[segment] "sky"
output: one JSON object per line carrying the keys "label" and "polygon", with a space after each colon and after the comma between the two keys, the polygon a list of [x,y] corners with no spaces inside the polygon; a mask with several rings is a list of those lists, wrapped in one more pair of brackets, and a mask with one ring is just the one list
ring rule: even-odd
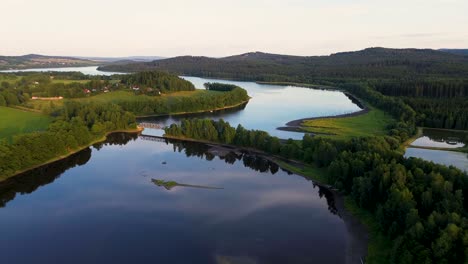
{"label": "sky", "polygon": [[173,0],[1,0],[0,29],[0,55],[21,55],[33,53],[50,55],[111,57],[144,55],[169,57],[183,55],[190,55],[220,57],[253,51],[297,55],[327,55],[335,52],[358,50],[371,47],[408,48],[468,48],[468,0],[462,0],[263,0],[195,0],[191,1]]}

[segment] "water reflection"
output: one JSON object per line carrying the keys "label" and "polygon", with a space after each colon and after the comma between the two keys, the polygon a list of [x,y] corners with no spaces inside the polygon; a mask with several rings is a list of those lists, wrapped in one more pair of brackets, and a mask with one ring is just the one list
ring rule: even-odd
{"label": "water reflection", "polygon": [[78,166],[86,164],[91,158],[91,148],[86,148],[86,149],[72,155],[64,159],[18,175],[0,183],[0,207],[4,207],[7,203],[15,198],[17,194],[28,194],[35,191],[40,187],[52,183],[63,173],[69,169]]}
{"label": "water reflection", "polygon": [[[163,140],[152,142],[133,135],[113,134],[107,142],[88,149],[54,165],[55,169],[40,168],[25,179],[19,177],[1,188],[0,197],[8,206],[0,208],[0,253],[5,263],[155,263],[190,263],[217,264],[223,261],[254,261],[258,263],[344,263],[348,234],[343,220],[338,216],[332,193],[312,183],[308,184],[303,178],[280,169],[277,165],[262,157],[251,153],[202,144]],[[202,188],[174,188],[170,191],[155,187],[153,179],[159,179],[198,186],[223,187],[222,191]],[[21,196],[17,193],[28,193]]]}
{"label": "water reflection", "polygon": [[468,172],[468,154],[466,153],[457,152],[453,151],[437,150],[414,148],[409,147],[411,148],[407,148],[404,157],[414,157],[419,158],[448,166],[453,166],[458,168],[463,171]]}
{"label": "water reflection", "polygon": [[[251,99],[246,105],[233,109],[193,115],[187,116],[176,116],[144,119],[145,123],[151,121],[166,125],[179,122],[181,118],[198,117],[217,119],[222,118],[233,126],[240,124],[249,129],[257,129],[266,131],[272,135],[284,139],[290,138],[299,139],[303,138],[303,133],[278,130],[277,127],[282,127],[290,121],[303,118],[326,116],[331,116],[356,112],[361,110],[360,106],[356,104],[357,102],[347,95],[340,91],[326,90],[277,85],[261,84],[253,82],[245,82],[188,77],[184,76],[183,78],[191,82],[198,88],[203,88],[203,84],[207,82],[218,82],[232,84],[239,86],[247,90]],[[145,134],[151,133],[151,135],[162,136],[162,131],[148,129]]]}
{"label": "water reflection", "polygon": [[[262,156],[250,153],[246,151],[241,151],[227,147],[213,146],[194,142],[190,142],[166,139],[159,140],[168,144],[172,144],[174,152],[184,153],[188,157],[196,157],[212,161],[217,157],[226,163],[232,165],[240,161],[245,167],[261,173],[268,173],[273,175],[277,173],[280,169],[289,175],[293,175],[293,173],[278,166],[277,164]],[[326,199],[329,211],[333,214],[337,214],[338,211],[335,205],[335,201],[334,194],[328,189],[318,185],[309,179],[304,177],[305,180],[311,181],[313,188],[318,188],[318,193],[320,198],[324,198]],[[148,141],[152,137],[143,137]]]}
{"label": "water reflection", "polygon": [[[28,194],[34,192],[40,187],[52,183],[66,171],[77,166],[85,165],[91,158],[91,148],[87,148],[66,158],[34,169],[18,175],[5,181],[0,182],[0,207],[4,207],[7,203],[15,198],[17,194]],[[98,150],[105,146],[118,145],[122,146],[127,144],[129,141],[138,139],[138,134],[119,133],[109,134],[106,141],[94,144],[93,147]]]}
{"label": "water reflection", "polygon": [[411,145],[413,146],[428,147],[451,148],[456,148],[465,146],[468,142],[468,132],[463,131],[459,131],[438,129],[432,129],[424,128],[422,137],[415,140]]}

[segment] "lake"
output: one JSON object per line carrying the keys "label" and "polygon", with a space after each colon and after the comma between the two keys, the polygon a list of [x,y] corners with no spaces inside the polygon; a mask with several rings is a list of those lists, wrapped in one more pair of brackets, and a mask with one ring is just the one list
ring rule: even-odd
{"label": "lake", "polygon": [[405,153],[405,157],[414,157],[423,159],[431,161],[436,163],[443,164],[449,166],[451,165],[460,169],[464,171],[468,172],[468,153],[464,153],[451,151],[437,150],[426,149],[414,148],[407,148]]}
{"label": "lake", "polygon": [[[183,76],[183,78],[193,83],[197,89],[202,89],[204,83],[211,82],[219,82],[231,84],[239,86],[247,90],[251,99],[247,105],[233,109],[195,115],[189,115],[193,117],[218,119],[222,118],[234,126],[240,124],[249,129],[256,129],[266,131],[272,135],[285,139],[291,138],[296,139],[302,139],[303,133],[283,131],[276,129],[285,125],[287,122],[298,119],[310,117],[330,116],[351,113],[361,110],[356,104],[341,91],[313,89],[301,87],[278,85],[259,84],[254,82],[248,82],[232,81]],[[165,125],[169,125],[189,116],[173,116],[153,118],[145,118],[144,122],[155,122]],[[163,131],[156,131],[148,129],[144,132],[154,135],[162,135]]]}
{"label": "lake", "polygon": [[[302,139],[303,133],[276,130],[279,127],[285,126],[287,122],[298,119],[312,117],[329,116],[352,113],[361,110],[359,106],[354,103],[344,93],[340,91],[313,89],[301,87],[278,85],[259,84],[254,82],[244,82],[183,76],[181,77],[193,83],[197,89],[204,89],[203,84],[209,82],[219,82],[237,85],[245,89],[252,98],[247,105],[228,110],[218,111],[190,116],[193,117],[218,119],[222,118],[234,126],[240,124],[249,129],[256,129],[266,131],[272,135],[285,139],[291,138],[296,139]],[[62,68],[46,69],[28,69],[19,71],[79,71],[85,74],[96,75],[106,75],[117,74],[106,72],[98,71],[96,66],[89,67]],[[169,125],[175,123],[188,116],[166,116],[168,117],[148,118],[143,119],[146,122],[153,122],[165,125]],[[144,132],[151,135],[163,135],[163,130],[147,129]]]}
{"label": "lake", "polygon": [[437,129],[423,128],[421,137],[412,142],[409,148],[406,149],[405,157],[415,157],[431,161],[449,166],[452,165],[464,171],[468,171],[468,153],[464,153],[452,151],[428,149],[416,148],[419,147],[427,147],[451,149],[467,146],[468,138],[468,132],[451,130]]}
{"label": "lake", "polygon": [[22,72],[71,72],[82,72],[83,74],[90,75],[105,75],[107,76],[115,74],[121,74],[123,73],[113,72],[107,72],[99,71],[97,70],[98,66],[88,66],[86,67],[73,67],[51,68],[36,68],[32,69],[12,70],[4,70],[0,71],[1,72],[7,73]]}
{"label": "lake", "polygon": [[[0,184],[0,251],[3,263],[220,263],[344,263],[350,237],[345,224],[335,206],[333,194],[302,177],[280,169],[277,165],[261,157],[238,152],[215,149],[203,144],[161,140],[153,138],[118,133],[111,135],[106,143],[96,145],[65,159],[13,178]],[[182,184],[197,185],[197,188],[178,186],[168,190],[153,183],[153,179],[171,180]]]}

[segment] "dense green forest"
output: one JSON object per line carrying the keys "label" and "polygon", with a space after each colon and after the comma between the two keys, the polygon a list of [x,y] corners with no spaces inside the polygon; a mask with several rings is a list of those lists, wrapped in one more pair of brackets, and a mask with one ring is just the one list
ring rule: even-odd
{"label": "dense green forest", "polygon": [[236,129],[222,120],[218,121],[194,119],[182,121],[180,125],[173,124],[165,130],[166,136],[197,139],[259,149],[269,153],[290,159],[300,160],[305,163],[328,168],[328,182],[353,199],[358,206],[372,213],[381,233],[393,242],[386,261],[393,263],[464,263],[468,258],[468,198],[468,175],[456,168],[444,166],[413,158],[403,158],[400,145],[415,133],[417,113],[401,99],[383,95],[365,84],[342,84],[342,88],[369,102],[373,105],[390,113],[397,121],[389,126],[387,136],[354,138],[346,141],[311,137],[306,134],[301,142],[290,140],[283,142],[263,131],[247,130],[240,125]]}
{"label": "dense green forest", "polygon": [[416,119],[419,126],[439,128],[463,130],[468,130],[468,97],[449,98],[451,99],[443,98],[417,98],[401,97],[405,102],[416,111],[417,114]]}
{"label": "dense green forest", "polygon": [[119,106],[112,104],[85,104],[74,102],[66,102],[63,107],[60,114],[45,132],[38,132],[16,135],[11,143],[4,140],[0,140],[0,158],[2,161],[0,164],[0,179],[5,179],[13,175],[19,171],[41,164],[55,158],[66,155],[102,137],[108,132],[117,130],[130,129],[136,128],[135,116],[128,112],[123,111]]}
{"label": "dense green forest", "polygon": [[[342,86],[351,83],[363,84],[386,95],[401,97],[417,112],[418,118],[417,124],[439,128],[448,128],[467,129],[465,108],[456,102],[468,102],[468,56],[435,50],[369,48],[361,51],[339,53],[328,56],[317,56],[307,57],[280,55],[257,52],[222,58],[193,57],[187,56],[149,62],[103,66],[102,70],[123,71],[139,71],[153,69],[165,70],[178,74],[206,77],[265,82],[285,82]],[[419,100],[415,97],[436,98],[455,98],[454,103],[441,103],[437,100]]]}
{"label": "dense green forest", "polygon": [[207,90],[218,91],[231,91],[237,88],[239,86],[229,84],[217,83],[208,83],[210,82],[206,83],[205,82],[204,86]]}
{"label": "dense green forest", "polygon": [[186,56],[141,63],[134,63],[115,65],[107,65],[99,68],[100,70],[119,71],[125,72],[151,70],[167,70],[174,73],[186,75],[258,81],[299,81],[313,84],[317,80],[326,79],[396,79],[434,76],[447,78],[452,77],[466,78],[468,71],[468,57],[429,49],[401,49],[369,48],[361,51],[339,53],[328,56],[294,56],[270,54],[257,52],[222,58],[215,58]]}
{"label": "dense green forest", "polygon": [[170,92],[181,91],[191,91],[195,90],[194,85],[190,82],[180,78],[177,76],[163,72],[153,71],[149,71],[145,72],[141,72],[133,74],[123,75],[121,77],[121,83],[129,87],[136,87],[156,89],[164,93]]}
{"label": "dense green forest", "polygon": [[190,112],[208,111],[236,105],[247,102],[249,98],[247,91],[239,87],[237,87],[232,90],[224,92],[216,91],[208,93],[203,93],[199,95],[170,97],[140,97],[136,99],[128,100],[121,100],[114,102],[125,110],[134,113],[139,116],[148,115],[159,115],[179,113]]}

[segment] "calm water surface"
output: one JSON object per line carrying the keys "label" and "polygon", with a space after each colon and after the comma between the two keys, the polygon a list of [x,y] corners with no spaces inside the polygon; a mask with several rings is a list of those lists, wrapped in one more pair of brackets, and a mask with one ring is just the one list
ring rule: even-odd
{"label": "calm water surface", "polygon": [[455,148],[464,147],[468,142],[468,132],[462,131],[445,130],[424,128],[422,137],[415,140],[411,145],[414,146],[428,147],[451,148]]}
{"label": "calm water surface", "polygon": [[[234,125],[242,124],[245,128],[263,130],[281,138],[302,139],[303,133],[280,131],[275,128],[283,126],[289,121],[302,118],[344,114],[359,111],[359,107],[343,93],[338,91],[320,90],[289,86],[271,85],[263,85],[252,82],[242,82],[182,76],[187,80],[193,83],[200,90],[205,82],[218,82],[234,84],[246,89],[252,98],[248,104],[234,109],[187,116],[174,116],[159,118],[145,118],[144,122],[153,122],[165,125],[178,122],[183,118],[196,117],[217,119],[222,118]],[[462,134],[438,130],[424,129],[422,137],[413,142],[413,146],[427,146],[451,148],[466,145],[468,140],[466,133]],[[448,152],[443,152],[444,157],[440,156],[441,153],[409,148],[405,155],[417,157],[445,164],[453,165],[463,169],[468,166],[468,158],[463,158],[460,153]],[[20,71],[78,71],[92,75],[110,75],[116,73],[98,71],[96,66],[86,67],[43,69],[29,69]],[[163,130],[146,129],[144,134],[155,135],[163,135]]]}
{"label": "calm water surface", "polygon": [[[455,148],[464,147],[468,142],[468,132],[462,131],[445,130],[424,128],[422,137],[419,138],[412,143],[411,146],[424,147]],[[411,147],[406,150],[405,157],[415,157],[431,161],[449,166],[454,166],[464,171],[468,171],[468,154],[459,152],[427,149],[411,148]]]}
{"label": "calm water surface", "polygon": [[[0,184],[0,252],[2,263],[231,263],[344,263],[348,234],[343,221],[338,215],[334,206],[333,195],[301,177],[279,169],[276,165],[260,157],[239,153],[219,153],[218,157],[207,145],[152,141],[147,138],[114,133],[109,139],[108,143],[95,146],[54,164],[33,171]],[[180,183],[222,188],[214,189],[183,187],[178,186],[168,190],[152,183],[152,179],[174,180]]]}
{"label": "calm water surface", "polygon": [[[284,138],[302,139],[304,133],[290,132],[277,130],[276,128],[283,126],[288,122],[296,119],[344,114],[355,112],[361,109],[354,103],[343,93],[339,91],[312,89],[301,87],[274,85],[258,84],[254,82],[243,82],[183,76],[183,78],[191,82],[199,89],[204,89],[203,84],[207,82],[216,82],[227,83],[237,85],[247,90],[249,94],[252,98],[247,105],[225,111],[219,111],[197,115],[191,115],[190,117],[197,116],[201,118],[209,118],[218,119],[222,118],[235,126],[240,124],[249,129],[257,129],[267,131],[272,135]],[[98,71],[96,66],[88,67],[33,69],[4,71],[6,72],[63,71],[69,72],[76,71],[91,75],[111,75],[120,73],[106,72]],[[183,118],[187,118],[189,116],[171,116],[162,118],[148,118],[143,121],[154,122],[167,125],[178,122]],[[146,129],[147,134],[162,136],[163,130]]]}
{"label": "calm water surface", "polygon": [[[359,111],[359,107],[350,100],[343,92],[336,91],[304,88],[300,87],[273,85],[259,84],[252,82],[244,82],[209,79],[194,77],[184,77],[183,78],[191,82],[198,88],[203,88],[203,84],[207,82],[219,82],[237,85],[247,90],[249,94],[252,98],[246,106],[234,109],[196,115],[201,118],[209,118],[218,119],[222,118],[234,126],[240,124],[249,129],[255,129],[267,131],[272,135],[282,138],[302,139],[304,133],[290,132],[277,130],[278,127],[284,126],[288,122],[296,119],[344,114]],[[188,117],[186,116],[172,116],[161,118],[147,118],[143,120],[168,125]],[[163,131],[148,130],[144,131],[153,135],[162,135]]]}
{"label": "calm water surface", "polygon": [[1,72],[11,73],[18,72],[54,72],[52,71],[59,72],[82,72],[83,74],[90,75],[106,75],[121,74],[123,73],[113,72],[107,72],[99,71],[97,70],[98,66],[88,66],[86,67],[73,67],[51,68],[36,68],[32,69],[12,70],[6,70],[0,71]]}
{"label": "calm water surface", "polygon": [[464,171],[468,172],[468,153],[464,153],[451,151],[435,150],[428,149],[410,148],[406,149],[405,157],[414,157],[423,159],[431,161],[449,166],[451,165],[460,169]]}

